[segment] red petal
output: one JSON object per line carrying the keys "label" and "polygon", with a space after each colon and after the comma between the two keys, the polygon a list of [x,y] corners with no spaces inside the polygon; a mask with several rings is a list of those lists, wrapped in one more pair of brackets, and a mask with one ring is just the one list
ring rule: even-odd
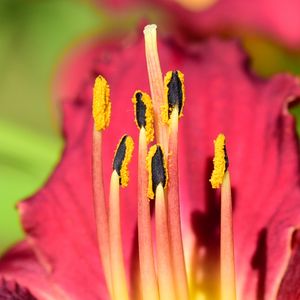
{"label": "red petal", "polygon": [[[228,0],[217,0],[205,7],[198,9],[188,9],[189,5],[178,4],[180,3],[189,2],[189,0],[174,1],[164,0],[154,0],[159,9],[164,6],[166,12],[173,18],[174,23],[186,33],[200,35],[215,32],[222,32],[230,30],[240,31],[241,29],[252,30],[268,35],[277,41],[282,42],[291,47],[299,48],[300,44],[300,20],[299,16],[300,4],[298,0],[291,0],[287,1],[283,0],[254,0],[250,1]],[[102,2],[114,9],[123,8],[129,9],[131,7],[142,3],[135,0],[93,0],[96,2]],[[147,1],[153,5],[153,1]],[[210,1],[202,1],[205,3]]]}
{"label": "red petal", "polygon": [[[194,226],[207,226],[211,231],[204,229],[200,232],[209,236],[200,237],[199,243],[207,247],[208,253],[214,253],[217,236],[212,235],[213,229],[218,227],[218,214],[216,207],[214,194],[210,191],[207,172],[211,172],[211,156],[213,152],[213,140],[219,132],[224,132],[227,141],[235,204],[234,217],[236,258],[239,299],[255,299],[256,294],[263,293],[266,299],[272,299],[275,295],[288,262],[291,231],[300,224],[299,203],[299,166],[298,145],[294,128],[294,121],[287,111],[288,101],[300,94],[298,81],[287,75],[276,76],[267,81],[258,80],[245,69],[245,58],[233,43],[226,44],[211,40],[199,49],[199,64],[193,63],[195,56],[186,58],[182,63],[186,81],[187,104],[185,108],[185,117],[182,122],[181,149],[181,170],[185,170],[181,177],[182,196],[193,201],[183,201],[186,222],[190,219],[189,215],[192,210],[197,217]],[[255,263],[264,254],[265,259]],[[199,105],[195,103],[194,99],[199,99]],[[190,208],[185,207],[189,202]],[[211,202],[206,203],[200,199]],[[208,274],[207,281],[211,279]]]}
{"label": "red petal", "polygon": [[[97,248],[92,200],[91,163],[92,126],[93,126],[91,111],[91,93],[96,69],[101,66],[101,74],[106,77],[111,87],[111,95],[113,108],[110,128],[104,134],[104,178],[106,178],[106,191],[108,195],[109,180],[112,170],[112,161],[115,148],[120,138],[125,132],[135,137],[137,133],[131,100],[134,91],[140,87],[147,90],[147,72],[142,44],[140,43],[129,50],[122,52],[122,56],[114,54],[113,47],[109,46],[100,52],[98,47],[93,48],[92,55],[82,61],[81,70],[88,69],[90,73],[83,74],[83,84],[74,77],[67,78],[72,82],[79,82],[80,94],[75,96],[77,89],[76,83],[70,95],[74,96],[73,101],[64,101],[64,133],[66,137],[66,146],[61,162],[43,189],[35,196],[19,205],[22,218],[25,229],[33,241],[35,247],[52,268],[52,276],[53,280],[60,283],[68,293],[72,295],[72,299],[103,299],[107,299],[107,292],[103,282],[103,277]],[[136,266],[131,265],[132,246],[135,241],[136,209],[136,172],[137,164],[135,158],[131,164],[131,180],[129,188],[122,190],[122,204],[124,243],[124,248],[128,271]],[[137,68],[144,75],[139,82],[135,81]],[[132,68],[131,64],[134,57],[140,62],[136,69]],[[115,64],[107,63],[114,58]],[[72,69],[72,74],[79,74]],[[96,58],[93,51],[98,53]]]}
{"label": "red petal", "polygon": [[[56,283],[52,282],[41,263],[37,261],[35,254],[27,242],[22,242],[15,247],[2,257],[0,264],[0,279],[7,283],[8,287],[14,287],[16,284],[20,286],[19,290],[24,290],[23,297],[28,294],[40,300],[62,300],[67,299],[64,293]],[[0,283],[0,291],[1,287],[2,283]],[[28,299],[32,299],[30,296]]]}
{"label": "red petal", "polygon": [[[219,132],[224,132],[227,138],[235,203],[234,218],[237,274],[239,299],[249,300],[263,294],[267,300],[276,294],[290,255],[289,250],[292,230],[300,224],[299,189],[299,167],[298,146],[294,129],[294,121],[287,112],[287,101],[300,95],[299,83],[289,75],[279,75],[265,82],[251,75],[245,66],[246,58],[236,43],[210,40],[200,45],[181,46],[169,41],[160,42],[159,47],[163,70],[180,69],[185,75],[187,102],[185,108],[185,118],[181,120],[180,150],[180,172],[183,225],[186,235],[192,231],[196,239],[195,250],[201,245],[208,249],[207,267],[210,259],[218,260],[218,207],[208,181],[211,170],[211,158],[213,151],[213,140]],[[92,133],[91,94],[93,80],[97,72],[103,74],[110,83],[113,107],[111,125],[105,134],[105,147],[104,151],[106,187],[109,181],[113,152],[118,139],[125,132],[137,138],[137,130],[134,123],[131,97],[137,88],[149,91],[143,41],[138,41],[120,51],[113,42],[106,47],[94,46],[83,54],[78,62],[68,75],[67,85],[73,89],[67,96],[74,100],[64,102],[64,131],[66,138],[66,146],[61,162],[43,189],[37,195],[19,205],[25,228],[36,250],[51,269],[51,280],[59,284],[74,299],[107,299],[97,250],[91,193],[91,137]],[[123,239],[128,271],[134,267],[131,257],[134,253],[136,214],[136,158],[131,165],[131,182],[128,189],[122,192]],[[211,269],[204,273],[204,288],[209,288]]]}
{"label": "red petal", "polygon": [[295,0],[286,1],[282,0],[275,1],[271,0],[266,0],[262,1],[258,0],[242,2],[237,0],[220,0],[206,10],[200,11],[191,11],[184,8],[180,5],[170,5],[170,1],[165,0],[157,2],[163,2],[169,10],[175,12],[179,26],[187,28],[192,32],[200,34],[226,30],[227,29],[250,29],[270,36],[277,41],[283,42],[289,46],[297,48],[300,44],[300,34],[297,29],[300,25],[300,20],[298,16],[300,5],[299,1]]}
{"label": "red petal", "polygon": [[292,254],[287,271],[281,285],[278,296],[278,300],[299,300],[300,298],[300,242],[300,238],[299,231],[294,233],[294,241],[293,245]]}

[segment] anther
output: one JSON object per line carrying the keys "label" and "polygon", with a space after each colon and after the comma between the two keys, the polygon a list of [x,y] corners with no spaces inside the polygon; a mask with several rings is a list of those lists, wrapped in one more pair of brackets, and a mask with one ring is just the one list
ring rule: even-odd
{"label": "anther", "polygon": [[229,165],[229,162],[226,150],[225,142],[225,138],[224,134],[219,134],[217,138],[214,142],[215,148],[214,158],[213,161],[214,167],[210,180],[211,184],[213,188],[219,188],[222,184],[225,173],[226,172]]}
{"label": "anther", "polygon": [[134,147],[134,143],[132,138],[128,135],[124,135],[121,139],[119,143],[115,152],[115,154],[113,162],[113,170],[115,170],[119,176],[120,186],[125,187],[128,185],[129,179],[128,163],[130,162],[132,155]]}
{"label": "anther", "polygon": [[152,103],[150,96],[146,93],[139,90],[134,93],[132,100],[132,101],[134,105],[135,119],[137,125],[139,129],[145,128],[147,140],[148,143],[154,140],[154,119]]}
{"label": "anther", "polygon": [[93,92],[93,114],[95,125],[96,130],[100,131],[108,127],[110,122],[111,110],[110,93],[110,89],[108,84],[105,78],[99,75],[96,79],[95,82]]}
{"label": "anther", "polygon": [[160,184],[165,188],[167,184],[167,176],[166,163],[163,151],[160,145],[155,145],[150,148],[147,158],[147,167],[149,176],[148,183],[148,196],[150,199],[154,199],[156,189],[159,184]]}
{"label": "anther", "polygon": [[164,82],[164,105],[162,115],[163,113],[163,121],[168,124],[173,110],[177,107],[178,113],[179,118],[183,116],[183,108],[185,101],[185,99],[184,74],[177,70],[175,71],[170,71],[165,75]]}

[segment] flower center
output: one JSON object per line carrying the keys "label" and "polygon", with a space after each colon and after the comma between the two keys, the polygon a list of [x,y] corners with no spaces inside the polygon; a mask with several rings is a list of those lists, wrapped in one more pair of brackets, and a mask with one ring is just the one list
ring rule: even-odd
{"label": "flower center", "polygon": [[[139,131],[138,152],[138,207],[137,214],[138,218],[139,284],[141,288],[141,296],[143,300],[177,300],[206,299],[198,297],[201,295],[189,287],[185,261],[180,214],[180,208],[178,171],[178,126],[179,118],[183,116],[183,107],[185,103],[184,75],[178,70],[168,72],[163,81],[157,49],[156,32],[156,25],[148,25],[144,29],[146,56],[151,93],[151,97],[145,93],[139,90],[134,93],[132,100],[134,106],[135,120]],[[95,80],[93,106],[94,125],[93,136],[93,190],[99,249],[105,278],[111,300],[127,300],[132,299],[129,289],[132,285],[127,281],[125,269],[122,242],[122,231],[120,219],[120,199],[119,186],[126,187],[129,181],[128,167],[132,154],[134,145],[131,137],[126,135],[121,138],[115,153],[111,178],[108,209],[106,205],[103,185],[102,164],[102,131],[109,126],[111,109],[109,86],[107,81],[100,75]],[[220,285],[220,300],[236,300],[236,295],[232,224],[232,208],[230,180],[224,134],[220,134],[215,141],[215,149],[214,170],[210,180],[213,188],[221,187],[221,200]],[[153,240],[149,200],[155,202],[154,222],[155,226],[155,244]],[[148,150],[148,144],[154,140],[154,132],[156,136],[156,143]]]}

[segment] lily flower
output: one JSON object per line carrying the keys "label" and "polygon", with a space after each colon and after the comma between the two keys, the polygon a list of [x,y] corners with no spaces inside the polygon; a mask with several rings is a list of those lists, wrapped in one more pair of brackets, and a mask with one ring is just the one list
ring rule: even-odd
{"label": "lily flower", "polygon": [[[300,97],[299,80],[287,74],[277,75],[267,80],[258,79],[247,67],[247,58],[236,42],[212,39],[193,45],[176,43],[173,39],[158,39],[157,49],[156,26],[150,25],[144,29],[145,39],[137,38],[120,47],[116,42],[94,47],[78,57],[66,80],[60,84],[73,87],[63,102],[63,129],[66,145],[60,162],[47,182],[35,195],[17,205],[26,234],[26,239],[3,256],[0,262],[0,294],[4,299],[39,300],[95,299],[108,300],[126,299],[195,300],[201,299],[282,300],[297,299],[300,293],[299,286],[300,247],[298,230],[300,222],[299,151],[294,121],[286,108]],[[137,150],[132,157],[133,141]],[[214,191],[211,187],[221,187],[221,191]],[[214,163],[215,169],[209,182]],[[163,81],[162,69],[166,74]]]}

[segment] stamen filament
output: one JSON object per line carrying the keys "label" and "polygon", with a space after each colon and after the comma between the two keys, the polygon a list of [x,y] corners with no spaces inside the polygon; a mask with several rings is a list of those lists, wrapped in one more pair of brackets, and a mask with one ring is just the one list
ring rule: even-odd
{"label": "stamen filament", "polygon": [[93,196],[95,216],[99,251],[107,287],[109,292],[112,296],[111,270],[110,261],[110,254],[109,235],[107,209],[105,201],[103,178],[102,149],[102,131],[109,126],[111,112],[110,91],[109,86],[105,78],[101,76],[98,76],[95,81],[93,92],[93,109],[92,109],[94,121],[93,134],[92,161],[93,185]]}
{"label": "stamen filament", "polygon": [[232,215],[232,204],[231,191],[230,176],[228,171],[226,171],[224,177],[223,182],[221,188],[221,247],[220,245],[221,251],[221,300],[235,300],[236,298],[235,269],[234,254],[233,228]]}
{"label": "stamen filament", "polygon": [[229,164],[225,142],[225,136],[220,133],[214,142],[215,150],[214,149],[215,154],[213,162],[214,164],[214,169],[210,181],[213,188],[219,188],[221,185],[221,225],[220,234],[221,238],[220,245],[220,270],[221,292],[221,300],[236,300],[235,270],[234,253],[233,227],[232,214],[232,205],[231,190],[230,177],[228,169]]}
{"label": "stamen filament", "polygon": [[157,135],[157,142],[161,144],[165,153],[168,153],[168,129],[166,125],[162,121],[162,111],[164,90],[163,83],[163,79],[160,64],[158,53],[157,44],[157,35],[156,30],[157,26],[154,24],[150,25],[147,25],[144,30],[145,42],[145,47],[147,64],[148,74],[151,92],[151,97],[153,102],[154,116],[155,131]]}
{"label": "stamen filament", "polygon": [[138,233],[139,255],[140,264],[141,284],[143,300],[159,300],[159,296],[158,287],[154,264],[153,249],[151,233],[151,220],[149,202],[147,195],[147,186],[148,182],[146,165],[147,149],[147,142],[146,131],[144,127],[140,128],[139,141],[138,171]]}
{"label": "stamen filament", "polygon": [[180,212],[179,187],[178,182],[178,123],[179,111],[177,105],[173,110],[170,117],[169,146],[170,154],[168,158],[169,181],[168,186],[168,219],[171,247],[173,267],[175,278],[175,283],[178,299],[183,300],[189,300],[189,295],[183,248],[181,227]]}
{"label": "stamen filament", "polygon": [[116,170],[114,170],[111,177],[110,189],[109,206],[109,220],[110,254],[112,278],[113,299],[116,300],[122,299],[123,300],[129,300],[129,296],[126,278],[126,274],[125,270],[123,252],[121,233],[120,215],[119,180],[120,182],[119,176]]}
{"label": "stamen filament", "polygon": [[93,134],[93,149],[92,153],[93,175],[93,194],[96,223],[98,243],[99,250],[105,278],[106,282],[110,295],[112,295],[111,275],[110,260],[109,238],[108,227],[107,206],[106,208],[104,189],[103,183],[102,148],[102,131],[98,131],[94,125]]}
{"label": "stamen filament", "polygon": [[160,300],[172,300],[176,299],[174,281],[172,268],[172,264],[170,248],[168,229],[167,220],[167,210],[165,198],[164,193],[164,188],[161,182],[156,188],[155,197],[155,215],[156,238],[157,256],[157,265]]}

